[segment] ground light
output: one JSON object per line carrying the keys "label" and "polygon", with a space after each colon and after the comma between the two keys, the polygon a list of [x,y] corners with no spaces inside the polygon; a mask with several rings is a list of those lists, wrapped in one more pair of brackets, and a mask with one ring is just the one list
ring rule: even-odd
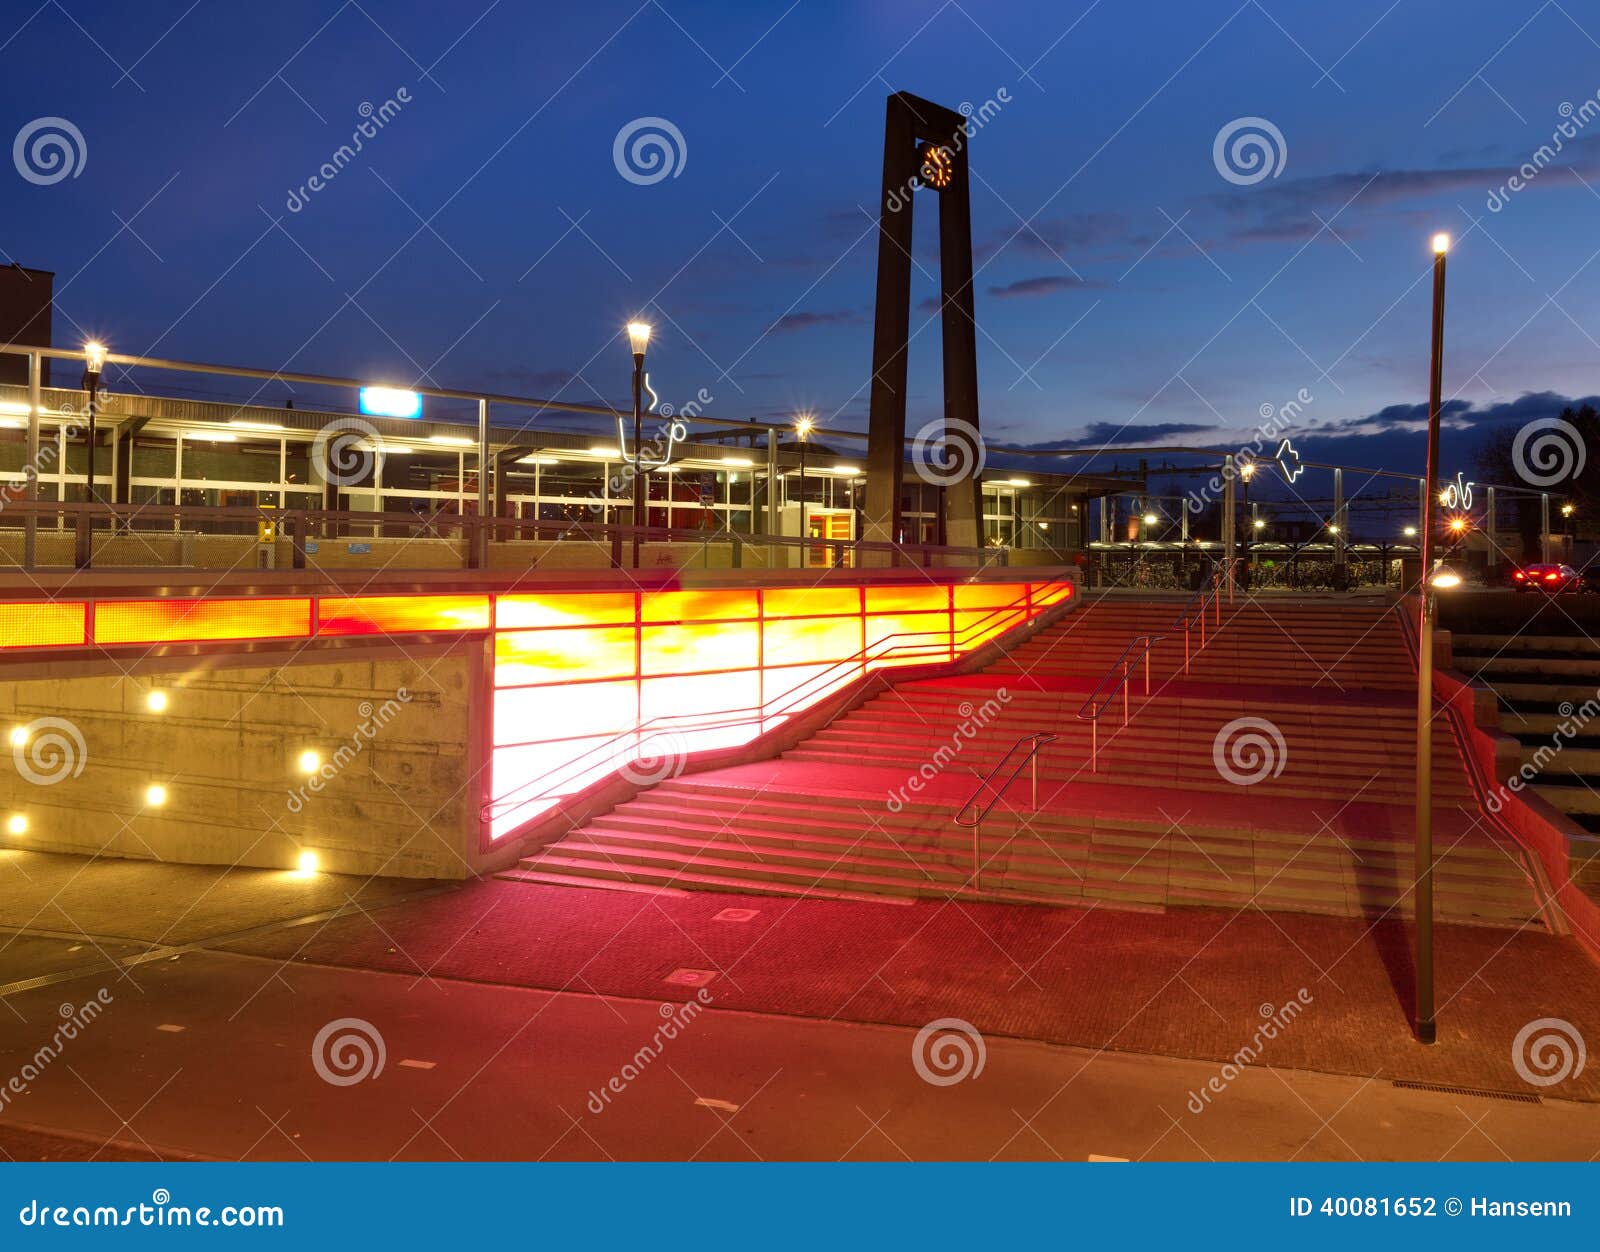
{"label": "ground light", "polygon": [[164,690],[154,689],[147,693],[146,700],[146,706],[149,711],[157,713],[164,712],[168,708],[169,702],[168,694]]}
{"label": "ground light", "polygon": [[15,726],[10,730],[9,741],[13,748],[19,748],[25,746],[29,737],[27,728],[23,726]]}
{"label": "ground light", "polygon": [[167,788],[160,784],[156,783],[148,786],[144,794],[144,800],[147,807],[161,807],[166,803],[168,796]]}
{"label": "ground light", "polygon": [[297,762],[299,770],[307,775],[316,773],[322,765],[322,758],[315,750],[307,749],[299,754]]}
{"label": "ground light", "polygon": [[316,852],[305,850],[299,853],[296,862],[296,871],[303,875],[313,875],[318,871],[320,862]]}
{"label": "ground light", "polygon": [[20,836],[27,834],[29,825],[27,817],[23,814],[17,813],[9,816],[6,825],[6,830],[9,835]]}

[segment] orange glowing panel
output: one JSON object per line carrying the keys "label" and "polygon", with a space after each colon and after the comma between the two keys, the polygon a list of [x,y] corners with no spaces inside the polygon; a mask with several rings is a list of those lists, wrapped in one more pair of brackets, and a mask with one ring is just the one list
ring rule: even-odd
{"label": "orange glowing panel", "polygon": [[310,630],[310,599],[289,599],[256,598],[248,599],[173,599],[96,602],[94,614],[94,639],[99,644],[190,642],[308,637]]}
{"label": "orange glowing panel", "polygon": [[973,584],[959,584],[954,587],[954,605],[957,610],[967,609],[994,608],[1009,606],[1026,607],[1028,590],[1028,584],[998,583],[977,583]]}
{"label": "orange glowing panel", "polygon": [[752,590],[708,590],[645,593],[642,598],[641,620],[645,622],[662,623],[721,620],[736,621],[751,621],[757,617],[757,593]]}
{"label": "orange glowing panel", "polygon": [[812,661],[834,661],[856,656],[863,646],[861,617],[847,617],[767,621],[764,625],[764,664],[768,666],[801,663]]}
{"label": "orange glowing panel", "polygon": [[636,632],[633,626],[504,631],[495,636],[495,685],[501,687],[557,682],[572,679],[603,679],[633,677],[636,672]]}
{"label": "orange glowing panel", "polygon": [[950,586],[936,586],[918,583],[899,586],[870,586],[866,588],[866,612],[870,614],[947,610],[950,606]]}
{"label": "orange glowing panel", "polygon": [[494,694],[494,737],[496,745],[524,744],[627,731],[637,726],[639,719],[638,687],[633,680],[611,682],[560,684],[553,686],[498,689]]}
{"label": "orange glowing panel", "polygon": [[489,597],[484,595],[456,595],[420,596],[324,597],[319,602],[319,636],[338,636],[423,632],[486,630],[489,625]]}
{"label": "orange glowing panel", "polygon": [[868,618],[865,626],[870,663],[888,663],[907,657],[917,660],[948,658],[950,653],[950,619],[948,613],[912,613],[898,615],[886,614]]}
{"label": "orange glowing panel", "polygon": [[498,629],[579,626],[622,625],[635,622],[638,598],[634,592],[619,593],[588,593],[545,595],[500,595],[496,600],[495,620]]}
{"label": "orange glowing panel", "polygon": [[763,613],[768,619],[818,615],[847,615],[858,616],[861,612],[861,591],[856,588],[813,587],[809,588],[771,589],[763,593]]}
{"label": "orange glowing panel", "polygon": [[0,604],[0,648],[76,645],[85,643],[86,605],[82,602],[48,602],[37,602]]}
{"label": "orange glowing panel", "polygon": [[641,685],[640,715],[645,725],[665,725],[664,719],[672,719],[682,731],[701,727],[751,722],[758,719],[761,700],[761,674],[753,669],[726,673],[647,679]]}
{"label": "orange glowing panel", "polygon": [[643,675],[681,674],[756,668],[760,657],[760,624],[753,621],[746,623],[697,623],[674,626],[643,626],[641,645]]}
{"label": "orange glowing panel", "polygon": [[1057,603],[1070,598],[1074,593],[1074,585],[1069,582],[1052,583],[1032,585],[1032,603],[1036,609]]}
{"label": "orange glowing panel", "polygon": [[801,712],[836,691],[861,677],[862,671],[857,664],[835,664],[831,665],[804,665],[765,670],[763,676],[765,702],[764,708],[768,718]]}
{"label": "orange glowing panel", "polygon": [[955,652],[959,655],[972,650],[998,635],[1027,621],[1029,616],[1024,610],[986,609],[958,612],[955,616]]}

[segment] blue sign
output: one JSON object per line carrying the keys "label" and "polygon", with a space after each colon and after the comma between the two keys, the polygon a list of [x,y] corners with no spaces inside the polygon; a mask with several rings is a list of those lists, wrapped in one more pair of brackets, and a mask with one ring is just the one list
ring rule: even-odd
{"label": "blue sign", "polygon": [[347,550],[348,554],[359,555],[370,554],[372,550],[370,543],[360,542],[353,542],[348,545]]}
{"label": "blue sign", "polygon": [[422,409],[422,399],[418,392],[382,386],[367,386],[359,389],[359,406],[362,414],[394,418],[411,419],[420,417]]}

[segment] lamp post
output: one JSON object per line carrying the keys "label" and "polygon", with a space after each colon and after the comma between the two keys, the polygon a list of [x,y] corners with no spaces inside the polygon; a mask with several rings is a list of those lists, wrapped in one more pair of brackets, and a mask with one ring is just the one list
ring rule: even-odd
{"label": "lamp post", "polygon": [[[1436,1041],[1433,934],[1432,755],[1433,626],[1436,610],[1433,564],[1434,511],[1437,503],[1437,476],[1442,378],[1443,323],[1446,258],[1451,239],[1443,232],[1433,237],[1434,265],[1429,404],[1421,533],[1419,539],[1421,562],[1420,606],[1418,639],[1419,671],[1417,705],[1415,875],[1416,955],[1416,1031],[1419,1042],[1430,1045]],[[1453,584],[1442,574],[1438,586],[1457,585],[1460,577],[1452,574]]]}
{"label": "lamp post", "polygon": [[644,361],[651,333],[650,324],[635,321],[627,324],[627,329],[634,366],[632,384],[634,431],[633,454],[634,477],[633,488],[633,517],[632,566],[637,569],[640,564],[641,542],[641,528],[646,524],[647,505],[647,482],[643,466],[642,441],[642,404]]}
{"label": "lamp post", "polygon": [[[106,347],[97,341],[90,341],[84,344],[86,382],[88,395],[87,414],[87,481],[86,500],[91,504],[97,501],[96,480],[97,429],[96,424],[99,385],[106,358]],[[76,564],[85,569],[92,564],[93,520],[92,515],[83,529],[79,531],[81,537]]]}
{"label": "lamp post", "polygon": [[815,426],[815,421],[809,414],[803,414],[796,420],[794,428],[800,444],[799,455],[798,519],[797,523],[799,536],[803,539],[808,537],[806,522],[805,484],[806,458],[808,439]]}

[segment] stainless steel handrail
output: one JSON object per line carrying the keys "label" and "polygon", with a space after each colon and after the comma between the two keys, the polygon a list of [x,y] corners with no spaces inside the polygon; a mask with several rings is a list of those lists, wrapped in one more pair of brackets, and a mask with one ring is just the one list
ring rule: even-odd
{"label": "stainless steel handrail", "polygon": [[[1108,669],[1076,714],[1078,719],[1091,724],[1091,772],[1098,772],[1098,725],[1100,714],[1120,690],[1123,696],[1125,727],[1130,719],[1130,698],[1128,680],[1134,667],[1142,660],[1144,667],[1144,694],[1148,697],[1150,689],[1150,653],[1166,636],[1145,634],[1134,637]],[[1170,627],[1171,631],[1183,630],[1185,647],[1184,673],[1189,671],[1191,651],[1191,628],[1197,624],[1200,632],[1200,647],[1205,647],[1207,614],[1210,610],[1215,616],[1214,626],[1220,626],[1221,597],[1225,588],[1231,604],[1236,558],[1214,566],[1204,583]]]}
{"label": "stainless steel handrail", "polygon": [[1124,725],[1128,724],[1130,713],[1130,699],[1127,683],[1133,669],[1142,659],[1144,666],[1144,694],[1148,697],[1150,680],[1150,651],[1166,636],[1154,635],[1140,635],[1134,637],[1108,669],[1076,714],[1078,720],[1090,722],[1091,728],[1091,771],[1097,771],[1098,741],[1098,722],[1101,713],[1119,691],[1123,694],[1124,714]]}
{"label": "stainless steel handrail", "polygon": [[[1001,798],[1025,765],[1032,764],[1032,792],[1031,809],[1036,812],[1038,808],[1038,753],[1044,745],[1055,740],[1057,735],[1046,732],[1035,732],[1018,739],[980,781],[978,786],[956,813],[952,820],[957,826],[970,826],[973,831],[973,885],[976,890],[981,882],[981,858],[980,845],[982,821]],[[1026,753],[998,788],[993,786],[994,779],[1023,744],[1029,745]],[[976,809],[978,801],[986,787],[993,793],[980,809]],[[964,818],[970,808],[976,810],[970,821]]]}
{"label": "stainless steel handrail", "polygon": [[1216,565],[1190,602],[1169,627],[1175,634],[1180,628],[1184,635],[1185,653],[1184,672],[1189,673],[1191,657],[1191,629],[1197,626],[1200,634],[1200,648],[1206,645],[1206,626],[1207,608],[1213,609],[1213,629],[1220,627],[1221,600],[1222,590],[1226,586],[1228,601],[1232,604],[1234,581],[1234,569],[1240,558],[1235,558]]}

